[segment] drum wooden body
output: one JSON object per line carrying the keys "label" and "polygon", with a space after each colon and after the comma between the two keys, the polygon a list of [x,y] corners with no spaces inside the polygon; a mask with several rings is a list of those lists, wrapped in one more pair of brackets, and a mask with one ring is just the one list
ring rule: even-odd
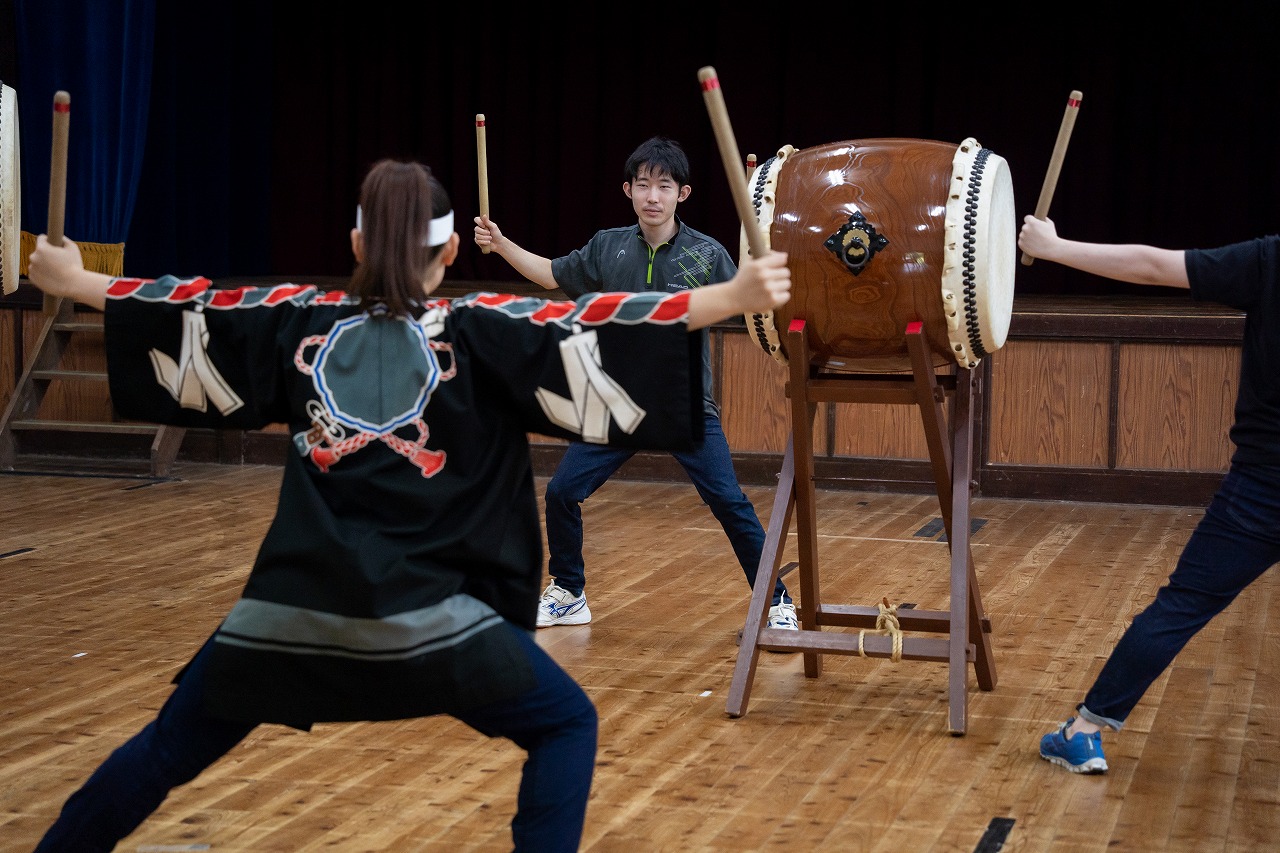
{"label": "drum wooden body", "polygon": [[[771,248],[786,252],[792,277],[792,300],[772,313],[746,315],[748,327],[764,349],[785,365],[785,333],[794,319],[803,319],[812,363],[833,371],[894,372],[911,369],[906,333],[908,324],[919,321],[936,365],[974,366],[1005,343],[1011,310],[1016,256],[1016,228],[1011,180],[1005,160],[971,139],[958,145],[918,139],[875,139],[838,142],[799,151],[788,145],[754,170],[749,182],[759,226]],[[749,245],[744,228],[741,251],[747,255]]]}

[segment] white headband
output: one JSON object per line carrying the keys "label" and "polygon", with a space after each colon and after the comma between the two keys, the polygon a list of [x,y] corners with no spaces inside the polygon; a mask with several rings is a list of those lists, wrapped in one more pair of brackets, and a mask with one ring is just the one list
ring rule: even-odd
{"label": "white headband", "polygon": [[[430,221],[427,238],[423,245],[433,248],[445,244],[454,230],[454,214],[452,210],[445,214]],[[355,225],[357,231],[362,230],[362,217],[361,208],[358,204]]]}

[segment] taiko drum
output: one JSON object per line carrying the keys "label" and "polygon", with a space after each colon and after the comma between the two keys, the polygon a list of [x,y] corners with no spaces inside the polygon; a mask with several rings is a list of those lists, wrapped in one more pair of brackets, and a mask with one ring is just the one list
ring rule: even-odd
{"label": "taiko drum", "polygon": [[[919,322],[936,367],[948,364],[971,368],[1003,345],[1008,331],[1016,263],[1016,231],[1012,185],[1006,161],[970,138],[959,144],[917,139],[879,139],[844,141],[803,149],[786,146],[755,168],[748,182],[759,226],[770,248],[786,252],[792,277],[792,300],[772,312],[745,315],[750,334],[780,363],[788,363],[784,336],[793,319],[803,319],[812,364],[835,371],[894,372],[911,370],[907,333],[908,324]],[[749,244],[744,225],[741,250],[746,255]]]}

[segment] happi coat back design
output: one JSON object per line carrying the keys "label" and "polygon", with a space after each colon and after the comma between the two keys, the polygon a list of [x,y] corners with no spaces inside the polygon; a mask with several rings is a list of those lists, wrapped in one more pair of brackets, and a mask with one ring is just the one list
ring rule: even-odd
{"label": "happi coat back design", "polygon": [[[543,570],[543,550],[528,440],[530,433],[647,449],[684,450],[701,440],[702,358],[700,337],[686,330],[688,294],[591,294],[569,302],[487,293],[425,302],[416,317],[394,317],[347,294],[298,284],[218,290],[207,279],[113,279],[104,316],[112,401],[123,417],[193,428],[256,429],[286,423],[293,442],[284,465],[278,506],[240,597],[214,635],[206,701],[210,711],[227,717],[305,727],[320,721],[383,720],[459,711],[519,694],[531,686],[530,670],[510,627],[533,631]],[[217,518],[155,520],[157,538],[172,524],[218,525]]]}

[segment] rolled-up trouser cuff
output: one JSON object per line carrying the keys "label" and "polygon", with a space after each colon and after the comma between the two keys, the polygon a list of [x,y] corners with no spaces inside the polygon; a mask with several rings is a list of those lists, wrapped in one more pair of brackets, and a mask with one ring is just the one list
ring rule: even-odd
{"label": "rolled-up trouser cuff", "polygon": [[1080,718],[1097,726],[1108,727],[1116,731],[1120,731],[1124,725],[1123,721],[1105,717],[1096,714],[1092,712],[1082,703],[1077,706],[1077,711]]}

